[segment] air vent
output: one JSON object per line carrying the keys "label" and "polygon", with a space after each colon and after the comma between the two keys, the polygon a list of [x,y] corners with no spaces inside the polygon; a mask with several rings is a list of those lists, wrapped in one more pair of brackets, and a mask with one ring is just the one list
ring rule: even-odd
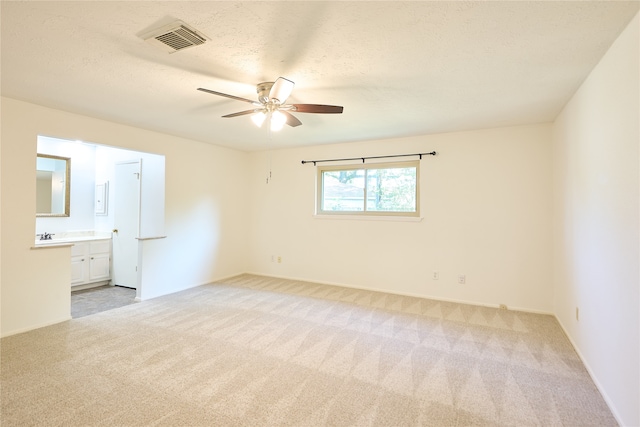
{"label": "air vent", "polygon": [[140,36],[148,43],[161,48],[169,53],[173,53],[186,48],[203,44],[209,39],[205,35],[189,26],[181,21],[176,21],[159,28],[145,33]]}

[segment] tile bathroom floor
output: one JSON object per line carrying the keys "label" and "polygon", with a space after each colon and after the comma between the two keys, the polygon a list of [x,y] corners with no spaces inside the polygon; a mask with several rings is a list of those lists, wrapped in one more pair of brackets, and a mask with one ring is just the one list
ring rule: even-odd
{"label": "tile bathroom floor", "polygon": [[105,311],[135,303],[136,290],[134,289],[118,286],[103,285],[99,287],[75,291],[71,291],[71,314],[72,318],[77,318]]}

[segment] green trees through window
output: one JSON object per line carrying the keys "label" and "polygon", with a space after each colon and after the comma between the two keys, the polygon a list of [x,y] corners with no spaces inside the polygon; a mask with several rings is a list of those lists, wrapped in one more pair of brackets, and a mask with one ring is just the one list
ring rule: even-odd
{"label": "green trees through window", "polygon": [[318,184],[318,213],[327,214],[360,214],[418,216],[418,162],[403,162],[398,163],[371,164],[371,165],[319,167]]}

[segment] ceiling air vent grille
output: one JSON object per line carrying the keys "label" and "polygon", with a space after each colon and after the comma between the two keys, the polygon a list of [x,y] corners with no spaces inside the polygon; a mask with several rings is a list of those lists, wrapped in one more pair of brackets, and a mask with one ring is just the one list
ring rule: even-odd
{"label": "ceiling air vent grille", "polygon": [[176,21],[170,24],[146,33],[140,36],[148,43],[162,48],[167,52],[172,53],[190,47],[204,44],[208,39],[204,34],[190,27],[182,21]]}

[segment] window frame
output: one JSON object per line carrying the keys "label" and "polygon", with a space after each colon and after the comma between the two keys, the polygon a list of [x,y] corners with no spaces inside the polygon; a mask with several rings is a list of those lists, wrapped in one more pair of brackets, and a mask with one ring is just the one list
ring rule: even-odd
{"label": "window frame", "polygon": [[[420,217],[420,160],[411,160],[413,161],[391,162],[380,162],[333,165],[318,165],[316,176],[316,215],[321,216],[347,216],[388,217],[411,218]],[[411,168],[415,167],[416,172],[415,183],[415,211],[367,211],[367,182],[368,180],[367,171],[373,169],[386,169]],[[323,173],[333,171],[355,171],[358,170],[365,170],[363,195],[364,199],[364,210],[360,211],[345,211],[323,210],[323,192],[324,188]]]}

